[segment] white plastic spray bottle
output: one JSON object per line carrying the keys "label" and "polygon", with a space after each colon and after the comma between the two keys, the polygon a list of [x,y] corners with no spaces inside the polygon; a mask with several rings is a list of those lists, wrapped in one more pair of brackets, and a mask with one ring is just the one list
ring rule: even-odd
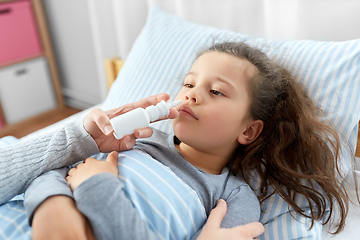
{"label": "white plastic spray bottle", "polygon": [[144,128],[149,126],[150,122],[152,122],[159,119],[160,117],[169,115],[170,111],[169,110],[182,102],[181,100],[176,101],[168,103],[162,100],[162,101],[154,106],[154,104],[146,108],[137,108],[126,113],[118,116],[111,119],[110,122],[114,130],[114,135],[116,139],[122,139],[125,135],[134,133],[135,130],[139,128]]}

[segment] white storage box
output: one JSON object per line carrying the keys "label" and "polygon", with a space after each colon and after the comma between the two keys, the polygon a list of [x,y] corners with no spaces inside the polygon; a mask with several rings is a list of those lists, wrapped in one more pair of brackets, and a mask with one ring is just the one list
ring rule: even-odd
{"label": "white storage box", "polygon": [[56,108],[57,104],[51,79],[48,68],[47,61],[42,57],[0,69],[0,102],[2,106],[4,114],[8,124],[11,124],[25,119],[52,109]]}

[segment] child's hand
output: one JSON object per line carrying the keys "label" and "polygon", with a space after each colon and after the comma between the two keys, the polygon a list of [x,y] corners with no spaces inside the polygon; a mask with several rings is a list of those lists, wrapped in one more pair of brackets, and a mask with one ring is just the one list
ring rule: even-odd
{"label": "child's hand", "polygon": [[83,163],[78,164],[75,168],[70,169],[66,178],[66,180],[73,191],[82,183],[93,176],[102,173],[108,172],[118,176],[117,162],[118,154],[116,151],[112,151],[107,157],[106,161],[101,161],[93,158],[89,158],[85,159]]}

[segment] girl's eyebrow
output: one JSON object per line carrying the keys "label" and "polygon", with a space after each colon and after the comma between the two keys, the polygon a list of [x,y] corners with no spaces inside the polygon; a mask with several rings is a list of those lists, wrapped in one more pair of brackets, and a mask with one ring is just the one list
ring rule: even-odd
{"label": "girl's eyebrow", "polygon": [[[217,77],[216,76],[215,80],[222,82],[228,85],[233,88],[235,88],[231,83],[221,78]],[[186,75],[186,76],[191,75],[195,76],[198,75],[196,72],[188,72]]]}
{"label": "girl's eyebrow", "polygon": [[224,83],[230,87],[234,90],[236,90],[236,88],[229,82],[225,80],[218,77],[214,79],[216,79],[216,80]]}
{"label": "girl's eyebrow", "polygon": [[[225,80],[218,77],[216,77],[215,80],[222,82],[226,84],[235,90],[236,88],[229,82]],[[186,76],[191,75],[195,76],[198,74],[195,72],[188,72],[186,75]]]}

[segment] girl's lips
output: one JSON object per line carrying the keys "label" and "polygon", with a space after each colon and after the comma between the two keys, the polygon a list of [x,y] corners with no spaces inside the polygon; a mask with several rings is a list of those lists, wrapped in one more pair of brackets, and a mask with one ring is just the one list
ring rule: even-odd
{"label": "girl's lips", "polygon": [[191,109],[191,108],[185,105],[181,105],[179,108],[178,112],[180,113],[178,114],[181,114],[193,117],[194,119],[198,120],[197,116],[194,113]]}

